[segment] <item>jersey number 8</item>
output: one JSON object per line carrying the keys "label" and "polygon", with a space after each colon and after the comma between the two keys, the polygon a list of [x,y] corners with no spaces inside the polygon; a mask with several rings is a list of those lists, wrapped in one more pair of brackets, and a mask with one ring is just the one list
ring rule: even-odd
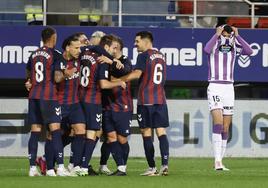
{"label": "jersey number 8", "polygon": [[39,83],[43,81],[44,77],[43,70],[44,72],[44,66],[42,62],[36,62],[35,67],[35,77],[37,82]]}
{"label": "jersey number 8", "polygon": [[159,84],[162,82],[163,74],[162,75],[163,68],[162,64],[156,64],[154,68],[153,82],[158,85]]}
{"label": "jersey number 8", "polygon": [[89,83],[90,70],[89,67],[85,66],[86,67],[81,67],[81,81],[80,81],[82,86],[85,87],[87,87]]}

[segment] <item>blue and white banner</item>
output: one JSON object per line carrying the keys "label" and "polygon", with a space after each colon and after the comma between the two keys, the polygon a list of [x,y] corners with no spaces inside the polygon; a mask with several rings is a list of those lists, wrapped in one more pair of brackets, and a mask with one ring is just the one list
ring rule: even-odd
{"label": "blue and white banner", "polygon": [[[211,119],[206,100],[167,100],[170,126],[167,130],[170,149],[170,156],[175,157],[213,157],[211,138],[212,132]],[[237,100],[235,103],[235,112],[229,138],[228,148],[226,152],[226,156],[235,157],[268,157],[268,106],[264,105],[268,101],[260,100],[255,101],[251,100]],[[27,123],[26,113],[28,112],[27,99],[0,99],[0,156],[27,156],[27,145],[30,134],[30,127]],[[132,133],[129,138],[130,148],[130,157],[144,157],[144,151],[142,146],[142,138],[138,129],[138,124],[136,120],[133,120],[131,125]],[[157,156],[160,155],[158,139],[154,134],[154,142]],[[93,155],[100,156],[100,148],[101,144],[98,143]],[[39,155],[42,155],[44,150],[43,146],[44,142],[40,142],[39,149]],[[65,155],[70,155],[69,146],[65,150]]]}
{"label": "blue and white banner", "polygon": [[[205,44],[212,36],[215,32],[215,29],[188,29],[182,28],[172,29],[150,28],[146,29],[142,28],[129,28],[107,27],[56,27],[58,34],[58,41],[57,48],[61,50],[60,46],[64,38],[76,32],[85,32],[89,37],[95,30],[101,30],[107,33],[112,33],[121,37],[124,41],[125,46],[124,50],[124,54],[129,56],[134,65],[138,54],[134,46],[134,40],[136,32],[143,30],[150,30],[154,36],[154,47],[157,48],[166,55],[167,63],[167,79],[179,81],[206,81],[208,71],[207,62],[207,58],[203,50]],[[32,27],[10,26],[0,26],[0,78],[24,78],[25,74],[25,66],[31,52],[40,46],[40,33],[43,27],[36,26]],[[251,46],[254,52],[250,57],[246,56],[238,56],[235,68],[235,81],[252,82],[264,82],[268,81],[267,73],[268,67],[268,30],[252,30],[240,29],[239,33]]]}

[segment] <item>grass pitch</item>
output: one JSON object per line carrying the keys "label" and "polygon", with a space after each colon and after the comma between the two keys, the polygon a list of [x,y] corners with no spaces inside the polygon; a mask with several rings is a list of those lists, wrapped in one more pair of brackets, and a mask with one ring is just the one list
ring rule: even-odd
{"label": "grass pitch", "polygon": [[[213,171],[213,160],[206,158],[171,158],[169,168],[169,176],[163,177],[143,177],[139,175],[141,173],[148,167],[144,158],[131,158],[128,163],[128,175],[125,177],[108,177],[104,175],[93,177],[90,176],[86,177],[28,177],[28,160],[25,158],[0,158],[0,188],[7,188],[11,187],[18,188],[22,187],[29,188],[111,188],[181,188],[211,188],[216,188],[220,187],[229,188],[233,187],[238,188],[257,188],[268,187],[268,159],[259,159],[237,158],[225,159],[224,164],[232,170],[228,172]],[[98,159],[93,159],[92,164],[97,170],[98,166]],[[114,170],[115,166],[111,158],[110,160],[109,167]],[[161,160],[157,159],[158,163]]]}

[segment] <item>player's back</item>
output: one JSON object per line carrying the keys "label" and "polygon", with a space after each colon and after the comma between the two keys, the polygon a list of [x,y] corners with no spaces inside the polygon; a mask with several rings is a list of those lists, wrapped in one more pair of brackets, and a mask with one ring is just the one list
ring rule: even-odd
{"label": "player's back", "polygon": [[56,50],[49,48],[44,46],[32,53],[29,59],[27,66],[27,68],[30,72],[30,77],[32,85],[32,87],[29,94],[29,98],[34,99],[53,100],[57,100],[57,94],[56,83],[54,82],[55,60],[59,54]]}
{"label": "player's back", "polygon": [[101,104],[101,91],[99,83],[99,69],[100,65],[96,59],[100,56],[99,55],[86,48],[82,51],[80,58],[81,68],[80,86],[79,93],[80,101],[82,101],[88,103],[97,104]]}
{"label": "player's back", "polygon": [[156,50],[150,49],[138,55],[136,70],[138,66],[139,67],[142,67],[142,75],[139,81],[138,103],[139,104],[165,104],[166,102],[164,87],[166,79],[166,67],[165,56],[160,52]]}

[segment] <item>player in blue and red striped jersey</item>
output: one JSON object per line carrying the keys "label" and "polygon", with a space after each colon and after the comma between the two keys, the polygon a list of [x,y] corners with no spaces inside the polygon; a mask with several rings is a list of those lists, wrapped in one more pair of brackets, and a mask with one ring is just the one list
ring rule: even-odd
{"label": "player in blue and red striped jersey", "polygon": [[152,140],[152,129],[156,129],[156,133],[159,139],[162,162],[162,165],[160,171],[160,175],[168,175],[169,142],[168,141],[165,128],[169,126],[168,113],[164,88],[166,77],[166,64],[164,55],[158,51],[153,49],[152,45],[153,41],[153,37],[151,32],[145,31],[141,31],[136,34],[135,45],[140,53],[137,58],[136,66],[133,72],[121,78],[125,82],[136,79],[139,79],[138,103],[137,110],[138,122],[143,138],[145,153],[149,168],[146,172],[140,175],[150,176],[157,174],[157,171],[154,158],[154,148]]}
{"label": "player in blue and red striped jersey", "polygon": [[[109,90],[103,92],[103,103],[104,108],[103,117],[103,132],[107,135],[108,141],[115,140],[119,143],[121,148],[125,167],[126,166],[129,152],[129,146],[127,137],[130,135],[130,125],[132,120],[133,104],[132,99],[130,82],[128,82],[125,90],[120,87],[116,87]],[[121,38],[114,36],[115,39],[116,49],[114,56],[117,59],[125,66],[121,69],[116,68],[115,64],[111,64],[109,71],[112,77],[118,78],[127,74],[131,72],[132,68],[131,61],[127,57],[122,54],[123,42]],[[100,171],[104,171],[103,169],[107,162],[108,158],[104,159],[105,156],[102,156],[100,163]],[[110,175],[125,175],[125,172],[117,171]]]}
{"label": "player in blue and red striped jersey", "polygon": [[[101,57],[105,60],[100,60],[107,62],[101,65],[99,59],[100,55],[94,52],[87,47],[82,50],[83,51],[80,57],[82,67],[81,68],[81,78],[80,99],[85,115],[86,119],[87,139],[86,138],[85,149],[81,166],[83,171],[87,171],[89,162],[96,144],[97,131],[99,131],[101,127],[102,112],[101,97],[101,89],[108,89],[119,86],[120,87],[125,88],[125,83],[121,81],[112,82],[107,80],[105,76],[108,76],[108,70],[101,68],[109,65],[107,63],[112,63],[112,59]],[[102,41],[103,48],[108,52],[113,51],[112,38],[110,37],[104,37],[108,39]]]}
{"label": "player in blue and red striped jersey", "polygon": [[[81,172],[80,166],[82,158],[83,150],[84,146],[85,124],[85,120],[83,112],[79,102],[78,93],[78,89],[80,80],[79,77],[80,67],[80,63],[78,60],[80,53],[81,42],[79,40],[75,35],[71,35],[65,39],[62,45],[62,48],[64,51],[61,57],[62,58],[58,60],[57,64],[63,71],[68,70],[75,70],[75,72],[70,76],[61,75],[62,81],[58,85],[58,99],[62,109],[62,125],[69,125],[74,131],[74,138],[72,142],[73,147],[73,159],[74,167],[71,172],[71,176],[79,175]],[[54,169],[48,169],[47,173],[51,171],[52,174]]]}
{"label": "player in blue and red striped jersey", "polygon": [[28,150],[30,163],[30,167],[29,176],[38,176],[40,175],[35,165],[36,158],[38,146],[38,141],[40,137],[42,125],[48,126],[52,137],[51,145],[51,149],[55,155],[57,163],[59,166],[57,170],[59,176],[64,176],[68,175],[64,167],[63,160],[63,148],[62,144],[60,127],[61,113],[61,109],[58,103],[57,99],[58,99],[57,95],[56,84],[59,80],[57,78],[56,73],[62,72],[57,68],[56,64],[56,60],[59,55],[54,49],[56,43],[57,35],[55,30],[50,27],[46,27],[42,32],[42,41],[44,42],[44,46],[40,48],[36,51],[32,53],[27,64],[27,77],[26,88],[30,91],[29,96],[29,111],[28,116],[29,120],[29,124],[31,124],[31,134],[28,145]]}

